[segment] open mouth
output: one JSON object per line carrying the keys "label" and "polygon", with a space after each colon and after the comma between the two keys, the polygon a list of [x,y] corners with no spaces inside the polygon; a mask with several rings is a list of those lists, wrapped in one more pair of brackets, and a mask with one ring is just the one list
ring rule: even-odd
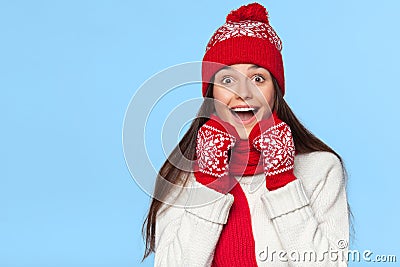
{"label": "open mouth", "polygon": [[255,114],[258,112],[259,108],[257,107],[234,107],[230,109],[230,110],[233,115],[243,123],[249,122],[255,119]]}

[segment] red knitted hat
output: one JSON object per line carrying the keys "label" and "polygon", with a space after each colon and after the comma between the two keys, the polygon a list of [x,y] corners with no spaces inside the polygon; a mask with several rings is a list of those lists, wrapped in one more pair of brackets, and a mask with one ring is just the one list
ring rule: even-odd
{"label": "red knitted hat", "polygon": [[265,68],[276,78],[283,95],[285,91],[284,70],[281,52],[282,48],[282,42],[274,30],[269,24],[268,17],[268,13],[265,7],[257,3],[253,3],[241,7],[236,10],[231,11],[226,18],[226,23],[216,30],[209,42],[207,46],[202,65],[202,81],[203,79],[202,90],[203,96],[205,96],[208,83],[216,72],[227,65],[240,64],[240,63],[255,64]]}

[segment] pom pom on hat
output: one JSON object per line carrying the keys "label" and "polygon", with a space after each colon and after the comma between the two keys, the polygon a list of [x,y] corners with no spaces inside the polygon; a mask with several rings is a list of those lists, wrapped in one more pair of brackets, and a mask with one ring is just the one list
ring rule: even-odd
{"label": "pom pom on hat", "polygon": [[226,21],[227,22],[238,22],[248,20],[257,21],[267,23],[269,23],[268,18],[268,13],[265,7],[257,3],[254,3],[243,6],[242,6],[236,10],[231,11],[227,16]]}

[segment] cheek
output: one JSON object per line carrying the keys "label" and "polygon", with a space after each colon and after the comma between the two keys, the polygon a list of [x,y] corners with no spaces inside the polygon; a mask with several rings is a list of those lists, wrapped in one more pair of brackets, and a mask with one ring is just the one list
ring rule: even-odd
{"label": "cheek", "polygon": [[232,98],[232,93],[230,93],[227,89],[219,87],[220,86],[214,86],[213,97],[214,95],[215,103],[215,107],[219,106],[219,108],[222,108],[227,106]]}
{"label": "cheek", "polygon": [[220,117],[225,120],[229,118],[229,116],[230,112],[228,107],[233,95],[233,94],[228,91],[227,89],[221,88],[217,86],[214,86],[213,94],[214,102],[215,109],[219,117]]}
{"label": "cheek", "polygon": [[274,102],[275,94],[274,89],[272,83],[271,86],[268,86],[261,89],[262,95],[262,96],[267,103],[270,107],[272,109]]}

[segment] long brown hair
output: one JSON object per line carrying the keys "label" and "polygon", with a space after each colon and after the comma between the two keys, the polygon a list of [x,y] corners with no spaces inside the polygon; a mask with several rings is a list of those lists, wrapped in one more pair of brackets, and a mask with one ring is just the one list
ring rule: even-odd
{"label": "long brown hair", "polygon": [[[214,106],[210,101],[204,101],[201,106],[196,117],[192,122],[189,128],[179,143],[174,149],[162,166],[157,176],[154,193],[158,198],[153,197],[149,210],[142,227],[142,234],[146,244],[145,251],[142,261],[153,252],[155,252],[155,231],[157,215],[166,210],[160,210],[163,205],[163,201],[169,194],[171,187],[168,183],[161,183],[162,179],[169,181],[172,184],[180,184],[185,185],[191,172],[185,171],[190,169],[189,162],[195,160],[195,148],[197,132],[202,125],[208,120],[207,118],[215,111]],[[330,152],[336,155],[342,164],[343,168],[343,172],[347,185],[347,174],[342,159],[339,154],[309,131],[298,119],[292,111],[284,99],[276,79],[271,75],[274,84],[275,96],[273,110],[276,110],[279,118],[288,124],[291,129],[296,150],[298,154],[320,151]],[[209,99],[213,97],[213,84],[210,82],[204,99]],[[349,216],[349,220],[352,215],[348,204]]]}

